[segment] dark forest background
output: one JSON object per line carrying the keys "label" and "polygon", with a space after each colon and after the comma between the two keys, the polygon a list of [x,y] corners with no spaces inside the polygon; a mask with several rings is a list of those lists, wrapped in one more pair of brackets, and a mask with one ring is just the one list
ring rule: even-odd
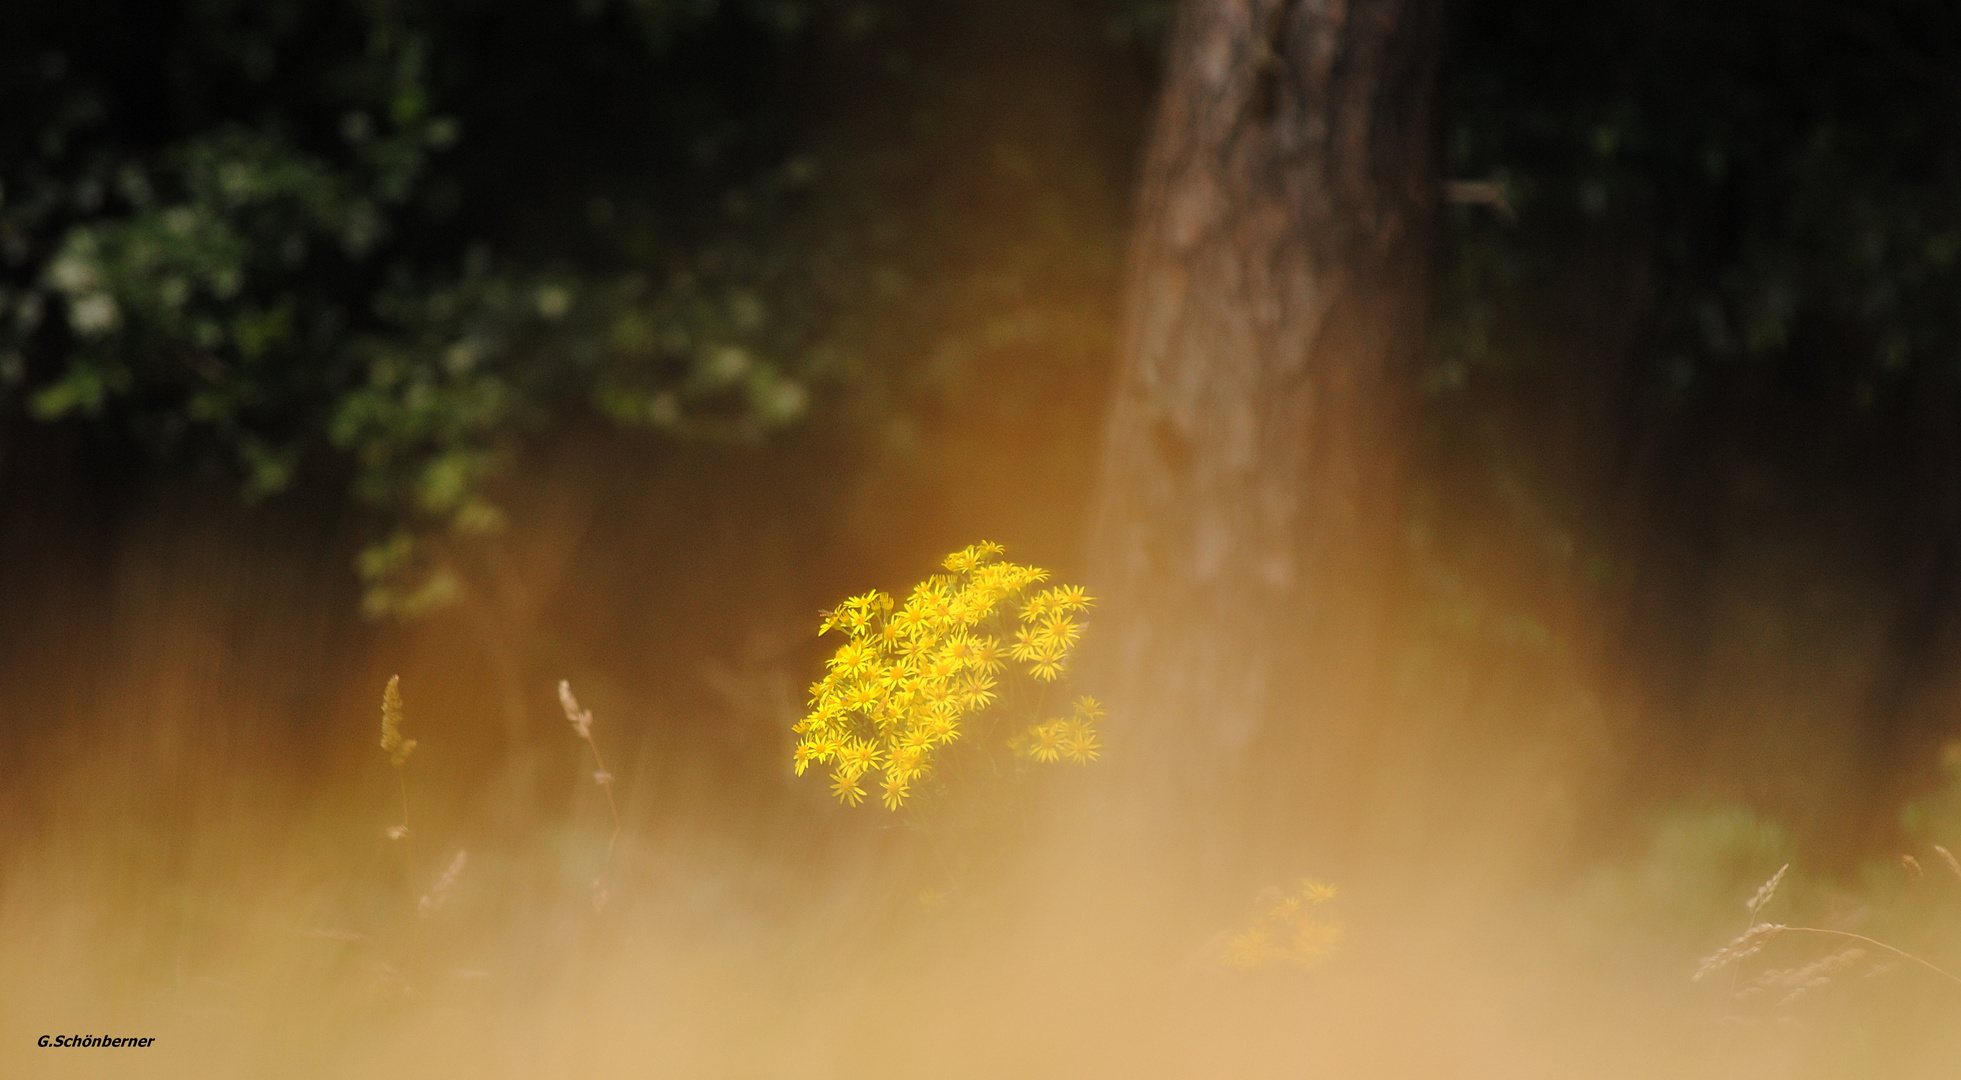
{"label": "dark forest background", "polygon": [[[811,614],[869,580],[900,579],[982,534],[1065,574],[1078,568],[1112,370],[1119,280],[1168,11],[1163,3],[359,0],[81,0],[0,11],[0,703],[4,756],[49,767],[133,723],[153,741],[126,782],[171,792],[227,754],[305,784],[359,759],[335,725],[366,715],[387,673],[419,672],[435,735],[465,749],[432,767],[518,817],[556,753],[552,685],[567,674],[667,792],[779,772],[816,644]],[[1898,806],[1937,783],[1961,685],[1961,321],[1961,15],[1944,3],[1505,3],[1456,6],[1439,91],[1445,200],[1404,561],[1404,673],[1422,693],[1411,764],[1456,799],[1479,785],[1452,770],[1469,745],[1550,756],[1566,845],[1628,842],[1648,808],[1698,801],[1747,803],[1848,864],[1899,834]],[[26,771],[0,789],[9,828],[30,828],[61,813]]]}

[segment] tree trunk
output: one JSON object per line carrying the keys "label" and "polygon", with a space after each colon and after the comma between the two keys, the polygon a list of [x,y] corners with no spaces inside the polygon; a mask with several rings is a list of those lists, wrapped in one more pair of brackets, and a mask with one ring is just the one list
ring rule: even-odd
{"label": "tree trunk", "polygon": [[1174,22],[1162,99],[1144,165],[1126,289],[1118,387],[1107,437],[1094,524],[1092,578],[1103,597],[1090,683],[1112,696],[1128,806],[1145,806],[1153,836],[1234,823],[1352,807],[1364,792],[1342,780],[1366,773],[1391,613],[1418,359],[1426,334],[1438,180],[1433,98],[1440,44],[1441,0],[1187,0]]}

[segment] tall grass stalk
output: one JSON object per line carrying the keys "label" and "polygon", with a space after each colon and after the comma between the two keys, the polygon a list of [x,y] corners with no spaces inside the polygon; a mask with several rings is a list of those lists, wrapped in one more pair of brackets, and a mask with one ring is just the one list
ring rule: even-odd
{"label": "tall grass stalk", "polygon": [[[595,909],[603,909],[608,899],[605,882],[611,876],[618,843],[623,831],[623,823],[613,791],[614,777],[606,767],[591,730],[593,719],[590,710],[581,708],[569,685],[569,680],[561,680],[558,689],[559,700],[576,734],[591,750],[595,763],[594,780],[604,793],[613,826],[608,842],[601,875],[593,881]],[[628,887],[631,892],[631,875],[626,874]]]}

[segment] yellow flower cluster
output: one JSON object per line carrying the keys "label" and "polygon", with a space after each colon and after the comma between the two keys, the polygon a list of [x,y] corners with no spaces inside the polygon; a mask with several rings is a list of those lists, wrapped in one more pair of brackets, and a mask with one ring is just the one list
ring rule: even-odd
{"label": "yellow flower cluster", "polygon": [[1309,967],[1331,955],[1344,939],[1344,926],[1337,920],[1320,918],[1315,909],[1335,898],[1335,887],[1304,878],[1297,893],[1282,893],[1276,888],[1262,895],[1262,911],[1248,928],[1230,937],[1225,943],[1223,960],[1235,967],[1249,969],[1279,962]]}
{"label": "yellow flower cluster", "polygon": [[[1077,585],[1037,589],[1049,576],[1046,570],[1001,560],[1002,546],[983,542],[949,555],[942,564],[949,573],[933,575],[913,588],[903,604],[877,589],[851,598],[824,615],[818,634],[842,631],[848,638],[827,662],[827,675],[811,687],[811,710],[796,726],[795,770],[799,776],[813,763],[832,766],[831,790],[846,805],[859,806],[866,794],[859,781],[881,771],[882,803],[891,811],[905,804],[913,783],[932,770],[938,750],[961,737],[963,720],[994,703],[998,684],[1013,662],[1024,665],[1030,678],[1046,683],[1059,678],[1083,629],[1075,617],[1093,602]],[[1087,698],[1074,721],[1051,740],[1057,749],[1045,761],[1065,752],[1083,762],[1096,757],[1094,721],[1102,712]],[[1012,624],[1013,644],[1002,640]]]}

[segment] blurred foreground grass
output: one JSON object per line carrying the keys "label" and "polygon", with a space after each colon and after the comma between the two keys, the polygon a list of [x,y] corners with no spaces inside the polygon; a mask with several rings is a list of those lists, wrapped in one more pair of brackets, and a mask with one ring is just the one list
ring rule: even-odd
{"label": "blurred foreground grass", "polygon": [[[1908,810],[1918,852],[1879,857],[1849,881],[1813,875],[1777,825],[1740,808],[1679,809],[1656,820],[1646,849],[1549,882],[1501,881],[1390,857],[1341,881],[1344,946],[1314,968],[1235,968],[1214,945],[1258,909],[1208,910],[1172,901],[1183,885],[1063,830],[1021,858],[954,880],[903,830],[812,828],[835,810],[817,791],[790,815],[731,814],[709,779],[680,779],[628,767],[618,780],[629,823],[617,856],[629,884],[598,905],[590,882],[608,858],[609,823],[584,772],[561,778],[576,795],[563,812],[502,836],[455,815],[422,814],[413,866],[385,832],[397,812],[387,786],[364,781],[299,797],[252,773],[206,776],[198,815],[145,822],[113,811],[119,794],[81,767],[67,786],[74,812],[7,851],[0,911],[0,1072],[10,1076],[383,1077],[740,1076],[1949,1077],[1961,1060],[1961,988],[1874,954],[1793,999],[1736,994],[1765,971],[1795,970],[1833,951],[1812,941],[1777,940],[1728,979],[1690,983],[1696,963],[1748,925],[1744,904],[1780,863],[1794,863],[1768,917],[1867,933],[1947,967],[1961,966],[1961,878],[1931,848],[1961,840],[1961,753],[1954,753],[1947,787]],[[155,1036],[150,1049],[39,1049],[40,1034]],[[416,909],[465,845],[470,859],[425,918]],[[418,806],[455,795],[408,780]]]}

